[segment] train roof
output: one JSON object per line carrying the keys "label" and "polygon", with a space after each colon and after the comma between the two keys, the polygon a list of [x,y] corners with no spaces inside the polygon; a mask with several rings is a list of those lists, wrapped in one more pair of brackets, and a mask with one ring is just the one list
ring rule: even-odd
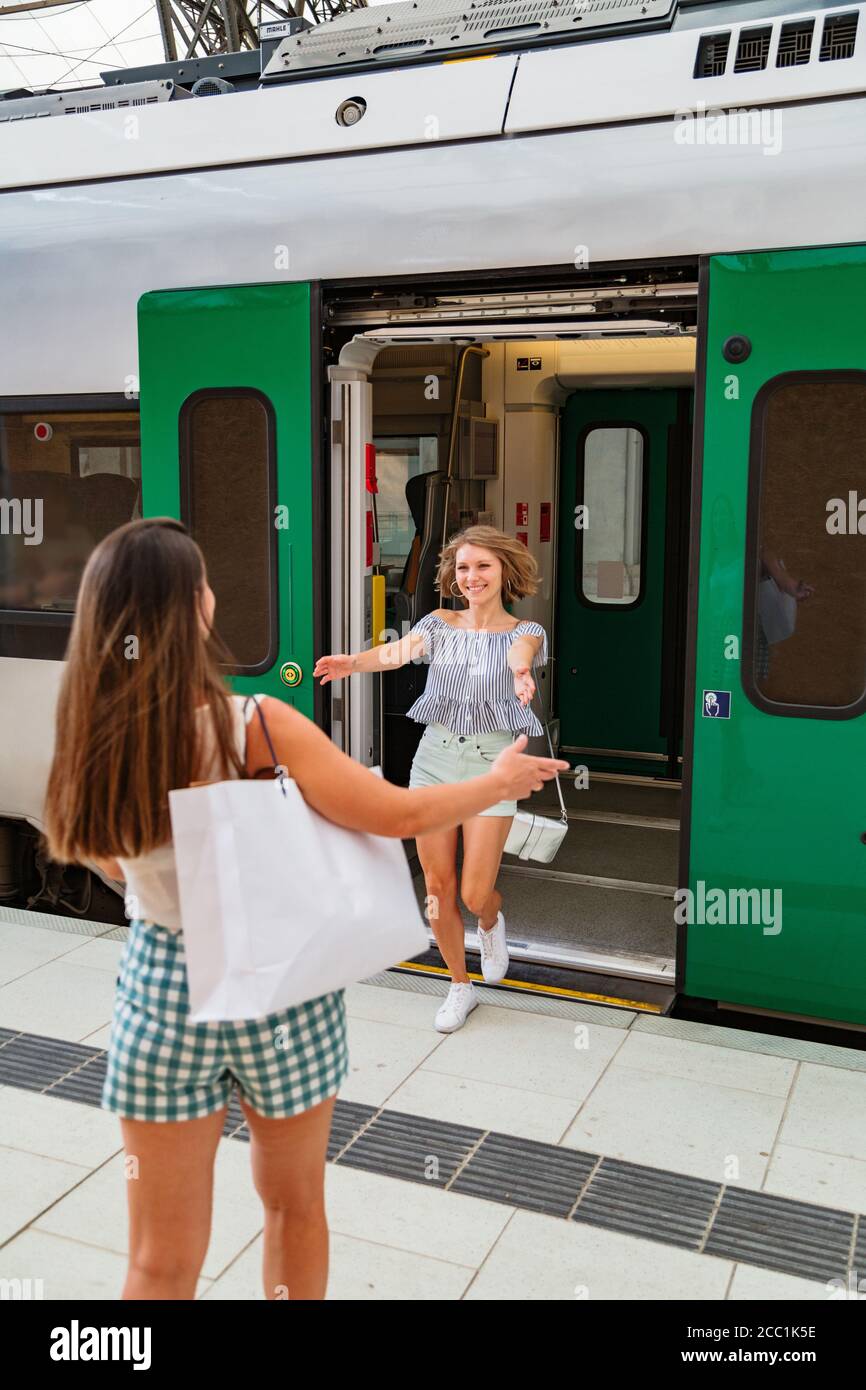
{"label": "train roof", "polygon": [[[312,28],[299,20],[264,27],[262,54],[233,54],[105,74],[103,86],[0,98],[0,190],[251,163],[363,152],[440,142],[661,119],[700,109],[781,105],[866,93],[866,23],[863,0],[845,4],[822,0],[807,5],[791,0],[473,0],[404,0],[351,12]],[[220,94],[218,102],[191,99]],[[44,118],[77,116],[74,122]]]}
{"label": "train roof", "polygon": [[[187,91],[199,86],[202,96],[324,75],[379,70],[417,63],[614,38],[621,40],[651,33],[749,25],[745,44],[755,51],[736,53],[734,61],[754,71],[761,68],[762,33],[781,15],[819,16],[822,10],[847,11],[847,24],[834,19],[818,60],[844,56],[854,43],[861,0],[840,7],[839,0],[817,0],[807,7],[797,0],[468,0],[398,0],[394,3],[349,10],[315,26],[303,17],[261,25],[261,48],[102,72],[102,87],[126,86],[156,80]],[[88,85],[59,91],[31,92],[19,88],[0,94],[0,120],[25,119],[31,113],[19,103],[35,96],[76,97],[102,88]],[[797,66],[805,62],[801,40],[788,65]],[[33,115],[53,114],[52,106],[32,107]],[[84,110],[81,101],[63,114]]]}

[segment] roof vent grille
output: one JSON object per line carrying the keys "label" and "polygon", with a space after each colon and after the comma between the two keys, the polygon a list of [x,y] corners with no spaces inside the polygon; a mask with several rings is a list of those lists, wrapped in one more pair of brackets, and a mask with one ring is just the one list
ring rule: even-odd
{"label": "roof vent grille", "polygon": [[777,67],[789,67],[809,63],[815,24],[814,18],[783,24],[781,28],[776,61]]}
{"label": "roof vent grille", "polygon": [[766,69],[772,30],[770,26],[740,31],[734,66],[734,72],[739,73],[760,71]]}
{"label": "roof vent grille", "polygon": [[43,93],[10,100],[0,100],[0,123],[53,116],[86,114],[123,108],[145,106],[189,97],[189,93],[178,87],[169,79],[136,83],[113,89],[95,88]]}
{"label": "roof vent grille", "polygon": [[192,97],[210,96],[228,93],[236,90],[231,82],[221,78],[212,76],[205,76],[195,81],[190,89]]}
{"label": "roof vent grille", "polygon": [[698,78],[704,78],[724,75],[731,36],[729,33],[702,36],[699,46],[694,76]]}
{"label": "roof vent grille", "polygon": [[844,14],[828,16],[825,20],[821,42],[820,61],[831,61],[853,57],[859,16],[858,12],[849,12]]}

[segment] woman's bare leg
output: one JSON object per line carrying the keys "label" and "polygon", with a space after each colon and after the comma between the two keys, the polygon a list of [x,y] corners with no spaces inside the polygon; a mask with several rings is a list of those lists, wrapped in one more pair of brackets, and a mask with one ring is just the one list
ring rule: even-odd
{"label": "woman's bare leg", "polygon": [[460,895],[468,911],[478,918],[481,929],[488,930],[494,925],[502,902],[501,896],[495,887],[503,851],[512,823],[512,817],[488,816],[476,816],[463,824],[463,860],[460,890]]}
{"label": "woman's bare leg", "polygon": [[427,913],[437,944],[455,983],[467,983],[469,978],[466,968],[464,939],[464,923],[458,906],[456,859],[458,831],[455,829],[416,837],[416,845],[419,859],[424,873],[427,897]]}
{"label": "woman's bare leg", "polygon": [[187,1121],[150,1122],[121,1119],[125,1153],[129,1221],[129,1269],[122,1296],[123,1300],[192,1300],[210,1238],[214,1159],[226,1116],[225,1107],[215,1114]]}
{"label": "woman's bare leg", "polygon": [[264,1208],[263,1286],[266,1300],[322,1300],[325,1296],[328,1274],[328,1233],[324,1195],[325,1163],[335,1097],[331,1097],[297,1116],[280,1119],[262,1117],[242,1099],[241,1103],[251,1134],[251,1161],[254,1182]]}

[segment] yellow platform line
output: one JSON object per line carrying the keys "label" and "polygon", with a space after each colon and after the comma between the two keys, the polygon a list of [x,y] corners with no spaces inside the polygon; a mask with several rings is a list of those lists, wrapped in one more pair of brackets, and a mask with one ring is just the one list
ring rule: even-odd
{"label": "yellow platform line", "polygon": [[[649,1013],[661,1014],[661,1007],[655,1004],[585,991],[567,989],[563,987],[547,986],[532,982],[513,980],[506,977],[500,984],[512,989],[571,999],[612,1005]],[[424,973],[451,978],[447,968],[410,962],[403,962],[394,968],[411,972]],[[469,970],[470,979],[488,988],[481,974]]]}

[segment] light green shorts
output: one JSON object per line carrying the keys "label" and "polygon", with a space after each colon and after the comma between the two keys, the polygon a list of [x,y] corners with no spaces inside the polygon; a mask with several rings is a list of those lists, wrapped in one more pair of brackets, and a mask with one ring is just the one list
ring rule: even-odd
{"label": "light green shorts", "polygon": [[[513,741],[513,735],[506,731],[463,736],[453,733],[442,724],[427,725],[411,765],[409,787],[418,787],[457,783],[485,774],[501,751]],[[502,801],[481,812],[483,816],[513,817],[516,812],[516,801]]]}

